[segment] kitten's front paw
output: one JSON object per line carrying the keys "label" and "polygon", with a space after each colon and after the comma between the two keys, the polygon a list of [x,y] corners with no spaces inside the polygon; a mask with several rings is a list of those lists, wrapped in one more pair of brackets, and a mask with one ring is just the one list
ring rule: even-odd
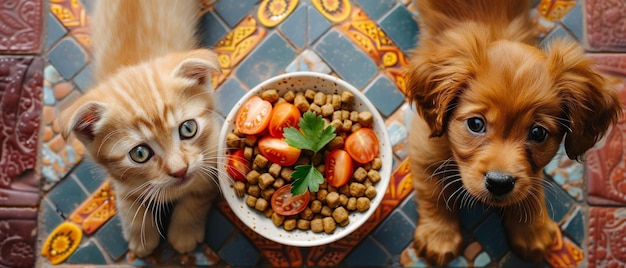
{"label": "kitten's front paw", "polygon": [[142,239],[141,235],[137,234],[129,238],[129,250],[133,252],[136,257],[141,258],[145,257],[151,254],[158,245],[160,241],[160,237],[157,235],[147,235]]}
{"label": "kitten's front paw", "polygon": [[453,225],[449,226],[443,226],[440,224],[421,224],[416,228],[413,245],[418,255],[426,260],[427,263],[432,265],[441,266],[445,265],[458,256],[462,241],[462,237],[457,226]]}
{"label": "kitten's front paw", "polygon": [[198,226],[194,225],[194,227],[190,226],[183,227],[183,225],[173,223],[170,227],[168,233],[168,241],[177,252],[182,253],[187,253],[192,251],[196,248],[197,244],[204,240],[204,232],[205,234],[204,226]]}
{"label": "kitten's front paw", "polygon": [[526,224],[526,225],[507,226],[511,247],[514,252],[519,256],[527,260],[538,262],[542,260],[549,251],[550,251],[555,240],[555,236],[559,233],[557,224],[549,220],[544,223],[535,222],[531,225]]}

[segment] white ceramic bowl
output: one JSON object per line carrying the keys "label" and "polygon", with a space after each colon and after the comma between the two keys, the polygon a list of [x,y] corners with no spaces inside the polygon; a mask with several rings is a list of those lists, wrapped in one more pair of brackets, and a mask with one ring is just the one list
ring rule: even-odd
{"label": "white ceramic bowl", "polygon": [[233,131],[235,124],[235,116],[240,108],[251,96],[256,95],[260,96],[261,92],[268,89],[276,89],[281,97],[287,90],[303,91],[309,88],[327,93],[339,93],[346,91],[354,93],[354,110],[361,111],[370,111],[374,117],[374,124],[373,129],[380,141],[380,149],[379,156],[382,160],[382,167],[379,171],[382,179],[374,185],[378,194],[372,199],[370,208],[364,212],[353,211],[349,212],[350,223],[344,227],[338,227],[332,234],[316,233],[310,230],[306,231],[298,230],[286,231],[281,227],[276,227],[271,220],[255,209],[245,205],[245,198],[237,196],[232,186],[232,182],[224,168],[225,158],[220,156],[218,166],[220,170],[220,185],[225,199],[237,217],[250,228],[262,236],[281,244],[302,247],[309,247],[327,244],[342,238],[359,228],[372,214],[377,209],[383,198],[390,180],[392,165],[392,154],[391,143],[381,116],[373,104],[366,98],[364,94],[348,83],[334,76],[313,72],[293,72],[274,77],[263,82],[252,89],[239,100],[227,116],[220,133],[220,141],[218,151],[221,155],[226,155],[227,151],[225,143],[227,134]]}

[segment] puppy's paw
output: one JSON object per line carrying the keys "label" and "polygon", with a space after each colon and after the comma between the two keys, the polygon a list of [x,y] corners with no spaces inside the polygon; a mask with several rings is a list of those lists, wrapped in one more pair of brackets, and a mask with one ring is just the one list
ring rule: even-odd
{"label": "puppy's paw", "polygon": [[199,226],[195,224],[191,225],[177,224],[173,222],[170,227],[168,233],[168,241],[177,252],[182,253],[187,253],[192,251],[196,248],[197,244],[203,241],[204,237],[205,231],[203,226]]}
{"label": "puppy's paw", "polygon": [[557,224],[550,220],[540,224],[536,222],[531,225],[518,225],[511,228],[513,226],[507,226],[511,247],[514,253],[524,259],[536,262],[540,262],[551,249],[557,234],[559,233]]}
{"label": "puppy's paw", "polygon": [[416,228],[413,245],[418,255],[426,260],[428,264],[439,266],[442,266],[448,263],[458,256],[461,248],[462,238],[458,226],[454,225],[448,226],[443,226],[440,224],[421,224]]}

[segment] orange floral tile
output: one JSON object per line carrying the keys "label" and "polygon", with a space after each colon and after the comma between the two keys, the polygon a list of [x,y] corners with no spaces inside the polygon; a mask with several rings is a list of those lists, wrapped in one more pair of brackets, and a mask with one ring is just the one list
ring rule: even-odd
{"label": "orange floral tile", "polygon": [[545,18],[551,21],[557,21],[562,19],[576,4],[576,0],[542,0],[537,7],[538,12]]}
{"label": "orange floral tile", "polygon": [[263,0],[260,5],[257,11],[257,16],[261,24],[266,27],[271,28],[279,24],[283,21],[293,12],[299,1],[297,0]]}
{"label": "orange floral tile", "polygon": [[64,222],[55,228],[48,237],[44,243],[41,253],[44,257],[48,258],[51,264],[55,265],[64,262],[76,249],[82,239],[82,232],[76,224],[69,222]]}
{"label": "orange floral tile", "polygon": [[342,27],[342,31],[356,44],[374,60],[393,80],[401,91],[405,92],[405,80],[402,75],[402,70],[409,62],[402,52],[376,23],[367,17],[362,10],[356,9],[352,17],[352,21],[346,24]]}
{"label": "orange floral tile", "polygon": [[573,242],[568,238],[563,236],[560,229],[558,229],[558,233],[557,235],[551,252],[545,256],[545,260],[553,267],[576,267],[581,264],[584,258],[584,254],[581,248],[580,248]]}
{"label": "orange floral tile", "polygon": [[110,182],[107,180],[85,201],[70,215],[69,219],[82,227],[83,232],[88,235],[92,234],[111,218],[116,214],[115,199],[115,195]]}
{"label": "orange floral tile", "polygon": [[237,27],[230,32],[217,43],[214,50],[218,55],[219,64],[222,69],[222,73],[212,78],[212,83],[214,88],[217,88],[226,78],[237,64],[247,56],[260,42],[265,37],[266,31],[262,27],[258,27],[256,20],[252,17],[248,17],[241,22]]}
{"label": "orange floral tile", "polygon": [[56,16],[69,31],[84,47],[90,51],[92,50],[92,42],[89,30],[89,17],[87,11],[82,4],[81,1],[75,0],[50,0],[50,10],[52,14]]}
{"label": "orange floral tile", "polygon": [[314,6],[324,17],[333,22],[337,23],[342,22],[350,16],[352,7],[350,1],[346,0],[311,0]]}

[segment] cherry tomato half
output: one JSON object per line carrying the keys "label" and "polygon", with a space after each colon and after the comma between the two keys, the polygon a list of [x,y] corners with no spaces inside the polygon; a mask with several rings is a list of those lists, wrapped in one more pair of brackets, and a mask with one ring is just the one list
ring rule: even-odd
{"label": "cherry tomato half", "polygon": [[282,102],[274,106],[271,118],[268,126],[270,135],[274,137],[283,138],[283,129],[292,126],[296,127],[301,117],[300,112],[296,106],[290,103],[286,102]]}
{"label": "cherry tomato half", "polygon": [[291,190],[291,185],[285,185],[275,191],[271,198],[271,204],[273,211],[280,215],[287,216],[298,214],[306,208],[310,200],[310,195],[308,190],[303,194],[295,196],[292,195]]}
{"label": "cherry tomato half", "polygon": [[244,149],[239,149],[233,153],[228,156],[227,163],[225,168],[230,177],[235,180],[245,182],[246,180],[246,175],[250,170],[251,165],[249,161],[244,157]]}
{"label": "cherry tomato half", "polygon": [[257,96],[253,96],[245,102],[238,112],[236,116],[236,125],[238,129],[241,133],[250,135],[257,134],[263,131],[267,126],[270,120],[272,109],[272,104],[269,102],[264,100]]}
{"label": "cherry tomato half", "polygon": [[353,164],[352,159],[346,151],[339,149],[335,149],[330,152],[326,158],[325,163],[325,174],[327,182],[331,185],[335,187],[340,187],[344,185],[348,182],[351,177],[353,173]]}
{"label": "cherry tomato half", "polygon": [[283,139],[270,136],[265,136],[258,141],[258,146],[260,153],[270,161],[278,164],[282,166],[290,166],[296,163],[301,153],[301,149],[293,147],[288,144]]}
{"label": "cherry tomato half", "polygon": [[369,128],[361,128],[354,132],[347,137],[345,141],[345,149],[354,161],[364,164],[373,160],[379,153],[379,142],[377,137],[373,130]]}

